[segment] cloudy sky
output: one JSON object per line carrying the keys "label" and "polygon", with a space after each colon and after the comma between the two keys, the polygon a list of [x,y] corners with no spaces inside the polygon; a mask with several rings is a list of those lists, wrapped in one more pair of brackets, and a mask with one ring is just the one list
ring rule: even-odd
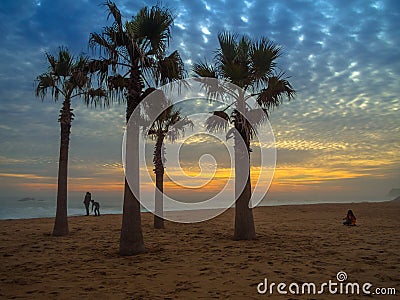
{"label": "cloudy sky", "polygon": [[[392,187],[400,187],[400,84],[400,2],[396,0],[388,1],[349,0],[333,1],[262,1],[212,0],[178,1],[167,0],[162,2],[176,14],[170,50],[179,49],[188,71],[192,63],[205,58],[211,60],[217,47],[217,33],[226,30],[256,38],[266,36],[283,46],[283,55],[278,61],[280,69],[285,71],[297,93],[295,99],[272,112],[270,120],[275,135],[278,154],[276,171],[268,198],[270,202],[323,201],[354,201],[382,199]],[[57,121],[60,104],[48,99],[42,102],[34,96],[34,78],[46,70],[45,52],[55,52],[62,44],[75,53],[85,52],[90,54],[87,45],[90,32],[99,32],[107,23],[105,9],[98,0],[3,0],[0,4],[0,30],[2,37],[0,48],[0,194],[5,197],[23,197],[30,196],[51,197],[55,195],[59,140],[59,125]],[[121,166],[121,146],[124,127],[124,107],[116,105],[107,110],[87,108],[78,100],[73,105],[76,117],[72,126],[70,157],[70,196],[79,198],[87,190],[119,199],[122,194],[123,172]],[[128,19],[144,5],[154,5],[157,1],[130,1],[120,0],[116,2],[124,17]]]}

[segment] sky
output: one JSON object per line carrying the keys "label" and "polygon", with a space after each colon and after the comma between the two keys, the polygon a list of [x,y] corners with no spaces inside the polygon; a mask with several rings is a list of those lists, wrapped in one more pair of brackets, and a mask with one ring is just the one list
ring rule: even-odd
{"label": "sky", "polygon": [[[282,46],[283,54],[278,60],[279,70],[285,71],[297,93],[295,98],[271,112],[270,122],[276,138],[277,162],[274,178],[266,200],[273,203],[341,202],[380,200],[393,188],[400,188],[400,84],[400,2],[396,0],[388,1],[313,1],[298,0],[284,1],[203,1],[164,0],[163,4],[171,9],[176,16],[169,50],[179,50],[189,74],[192,63],[205,59],[211,61],[217,46],[217,33],[228,30],[254,38],[265,36]],[[90,32],[98,32],[109,23],[105,9],[98,0],[2,0],[0,4],[0,30],[2,37],[0,48],[0,195],[4,197],[29,197],[54,198],[56,193],[59,134],[58,115],[61,103],[48,98],[42,101],[34,96],[34,79],[46,70],[45,52],[56,53],[58,46],[65,46],[75,54],[83,52],[90,54],[88,41]],[[87,107],[77,98],[73,104],[75,116],[71,133],[69,175],[69,198],[82,198],[87,189],[105,198],[121,199],[124,174],[121,159],[121,146],[124,129],[124,106],[113,105],[110,109]],[[117,4],[126,19],[130,19],[141,7],[155,5],[157,1],[132,1],[118,0]],[[198,154],[187,150],[186,160],[198,165]],[[200,149],[202,140],[194,138],[186,143]],[[210,187],[200,192],[213,194],[214,190]],[[214,188],[218,188],[219,181],[214,181]]]}

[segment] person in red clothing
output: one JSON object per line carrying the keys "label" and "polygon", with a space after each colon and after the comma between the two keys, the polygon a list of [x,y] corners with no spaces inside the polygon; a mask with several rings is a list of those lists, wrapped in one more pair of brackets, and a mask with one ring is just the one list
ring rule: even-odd
{"label": "person in red clothing", "polygon": [[343,222],[343,225],[351,226],[355,226],[356,224],[356,218],[353,212],[351,211],[353,210],[348,210],[347,214],[345,218],[342,219],[346,221]]}

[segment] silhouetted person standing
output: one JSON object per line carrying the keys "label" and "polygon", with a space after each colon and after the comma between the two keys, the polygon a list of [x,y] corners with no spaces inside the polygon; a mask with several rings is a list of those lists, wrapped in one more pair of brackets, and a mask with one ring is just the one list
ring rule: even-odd
{"label": "silhouetted person standing", "polygon": [[94,208],[95,217],[96,216],[100,216],[100,212],[99,210],[100,206],[99,202],[95,202],[94,200],[91,200],[92,204],[92,213]]}
{"label": "silhouetted person standing", "polygon": [[86,216],[89,216],[89,208],[91,200],[91,194],[92,193],[88,192],[86,194],[83,202],[85,206],[86,210]]}

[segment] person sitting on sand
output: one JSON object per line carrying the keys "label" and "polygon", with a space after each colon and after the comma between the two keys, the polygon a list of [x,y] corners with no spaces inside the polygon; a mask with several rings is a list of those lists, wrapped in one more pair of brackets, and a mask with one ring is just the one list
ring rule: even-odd
{"label": "person sitting on sand", "polygon": [[343,225],[351,226],[355,226],[356,224],[356,218],[353,212],[351,211],[353,210],[348,210],[347,214],[345,218],[342,219],[346,221],[343,222]]}
{"label": "person sitting on sand", "polygon": [[100,214],[99,210],[100,206],[99,202],[95,202],[92,198],[91,203],[92,201],[92,213],[94,208],[95,217],[96,216],[100,216]]}
{"label": "person sitting on sand", "polygon": [[83,202],[85,206],[86,212],[86,216],[89,216],[89,208],[91,200],[91,194],[92,193],[88,192],[86,194]]}

